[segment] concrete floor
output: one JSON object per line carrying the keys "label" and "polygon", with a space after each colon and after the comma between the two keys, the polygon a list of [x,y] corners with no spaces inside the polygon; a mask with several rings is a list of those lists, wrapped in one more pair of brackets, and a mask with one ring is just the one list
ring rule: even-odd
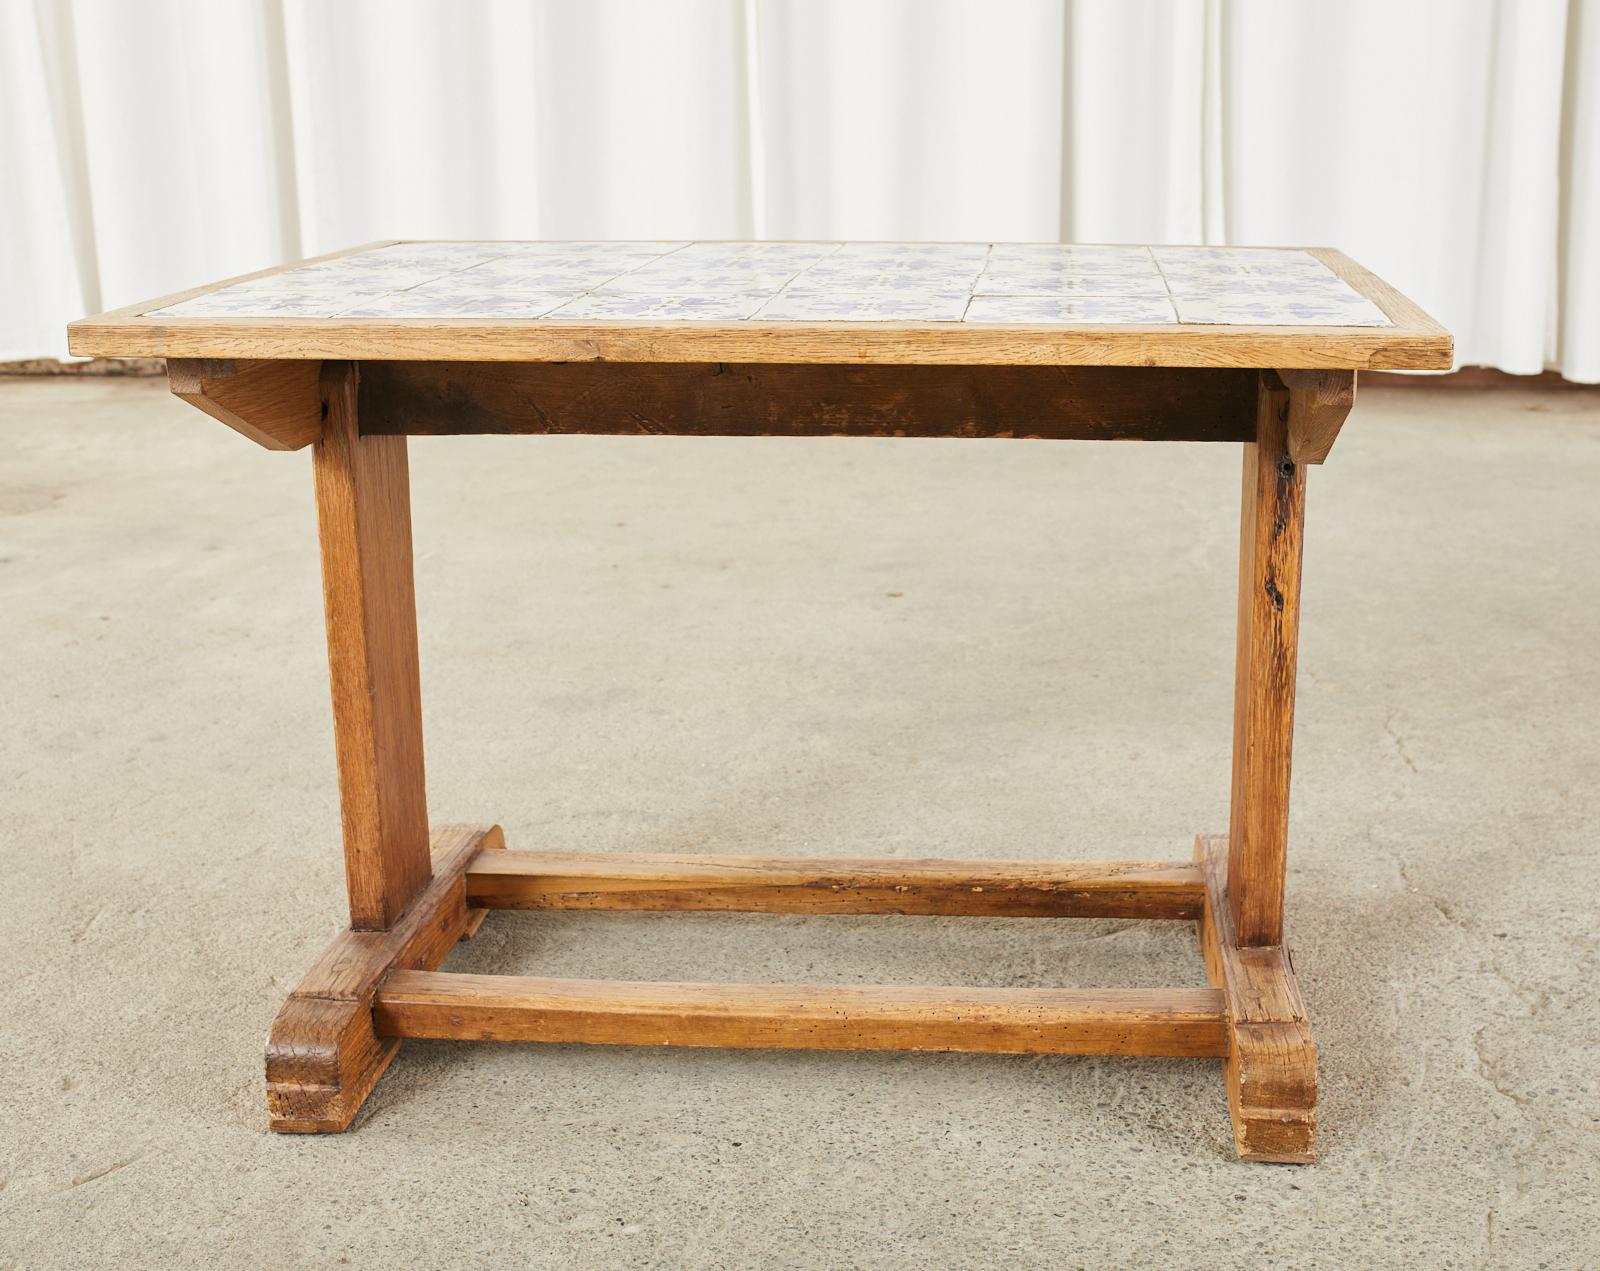
{"label": "concrete floor", "polygon": [[[1577,1267],[1600,1262],[1596,886],[1600,848],[1600,394],[1370,389],[1310,493],[1290,884],[1293,944],[1321,1046],[1323,1161],[1309,1169],[1235,1164],[1216,1062],[409,1044],[349,1135],[305,1140],[265,1132],[261,1045],[280,1000],[340,926],[342,883],[308,458],[256,449],[147,381],[0,381],[0,949],[0,1266],[1075,1267]],[[513,846],[978,857],[1187,857],[1193,832],[1226,825],[1238,453],[1234,448],[981,442],[491,438],[412,442],[431,809],[435,820],[500,820]],[[496,914],[450,968],[619,977],[1034,985],[1204,983],[1186,925],[1007,920]]]}

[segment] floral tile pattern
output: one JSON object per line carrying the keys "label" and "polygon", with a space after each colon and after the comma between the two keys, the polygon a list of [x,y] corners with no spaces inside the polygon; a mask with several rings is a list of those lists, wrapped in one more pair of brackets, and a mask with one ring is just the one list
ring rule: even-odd
{"label": "floral tile pattern", "polygon": [[981,295],[973,298],[967,309],[965,322],[986,324],[1011,323],[1050,324],[1163,324],[1176,322],[1171,305],[1164,295],[1156,297],[1121,296]]}
{"label": "floral tile pattern", "polygon": [[342,311],[338,316],[358,318],[413,318],[426,317],[449,318],[490,317],[501,318],[540,318],[567,302],[566,294],[507,293],[458,295],[423,287],[387,295]]}
{"label": "floral tile pattern", "polygon": [[960,322],[968,302],[967,294],[933,294],[911,290],[883,290],[856,292],[783,292],[766,303],[756,316],[761,320],[784,321],[925,322]]}
{"label": "floral tile pattern", "polygon": [[1384,312],[1309,253],[1292,249],[982,243],[588,241],[584,242],[421,242],[392,244],[225,286],[153,312],[165,317],[413,319],[479,318],[659,322],[900,322],[1069,325],[1196,324],[1389,326]]}
{"label": "floral tile pattern", "polygon": [[1052,263],[1029,266],[992,264],[977,281],[975,295],[1014,296],[1087,296],[1167,298],[1168,287],[1160,272],[1152,267],[1144,271],[1120,270],[1079,271],[1071,266]]}
{"label": "floral tile pattern", "polygon": [[752,317],[768,299],[768,293],[709,295],[660,295],[595,292],[565,304],[548,315],[553,318],[572,319],[671,321],[741,321]]}

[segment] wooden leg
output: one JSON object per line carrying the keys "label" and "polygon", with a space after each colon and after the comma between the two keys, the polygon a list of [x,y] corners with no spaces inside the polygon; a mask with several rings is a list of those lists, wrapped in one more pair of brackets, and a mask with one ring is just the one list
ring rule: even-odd
{"label": "wooden leg", "polygon": [[1287,454],[1287,430],[1291,393],[1273,376],[1263,375],[1258,393],[1257,440],[1244,446],[1232,782],[1229,834],[1228,892],[1239,942],[1250,947],[1282,944],[1283,910],[1305,488],[1304,469]]}
{"label": "wooden leg", "polygon": [[349,930],[339,936],[284,1003],[273,1026],[265,1055],[271,1129],[295,1133],[341,1132],[348,1126],[399,1048],[399,1040],[377,1036],[373,1023],[374,996],[383,977],[396,970],[434,970],[474,921],[467,904],[464,874],[467,864],[480,850],[503,848],[503,836],[498,826],[444,826],[435,831],[431,881],[399,921],[383,932]]}
{"label": "wooden leg", "polygon": [[1212,987],[1222,991],[1229,1022],[1228,1052],[1223,1066],[1237,1153],[1244,1160],[1306,1164],[1315,1158],[1316,1090],[1316,1053],[1306,1008],[1285,946],[1243,946],[1238,940],[1228,891],[1229,844],[1224,836],[1199,836],[1194,854],[1207,879],[1206,911],[1200,925],[1202,946]]}
{"label": "wooden leg", "polygon": [[1259,390],[1255,441],[1244,448],[1230,831],[1226,838],[1201,838],[1195,851],[1208,879],[1201,937],[1211,983],[1224,992],[1231,1025],[1225,1077],[1238,1154],[1253,1161],[1306,1162],[1314,1158],[1316,1061],[1309,1023],[1284,941],[1284,901],[1305,490],[1305,468],[1290,455],[1296,415],[1310,417],[1314,394],[1288,387],[1277,375],[1263,374]]}
{"label": "wooden leg", "polygon": [[412,559],[406,438],[360,436],[357,418],[357,369],[353,364],[329,362],[321,373],[324,431],[314,450],[314,464],[351,927],[361,930],[388,929],[427,884],[430,873]]}

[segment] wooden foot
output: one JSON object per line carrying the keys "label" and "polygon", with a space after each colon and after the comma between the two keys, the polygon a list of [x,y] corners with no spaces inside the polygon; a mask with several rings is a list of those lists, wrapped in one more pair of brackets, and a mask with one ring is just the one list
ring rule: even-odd
{"label": "wooden foot", "polygon": [[1224,1075],[1238,1156],[1245,1160],[1307,1164],[1315,1159],[1316,1087],[1316,1051],[1306,1010],[1285,945],[1240,946],[1227,891],[1228,843],[1226,836],[1198,836],[1194,855],[1208,881],[1205,913],[1199,926],[1211,986],[1222,991],[1230,1025]]}
{"label": "wooden foot", "polygon": [[504,847],[499,826],[441,826],[432,835],[432,880],[386,931],[346,931],[338,937],[284,1003],[271,1030],[265,1055],[270,1126],[278,1132],[321,1133],[345,1130],[398,1050],[398,1040],[378,1037],[373,1028],[373,999],[380,981],[393,970],[434,970],[472,923],[475,912],[467,908],[464,876],[467,864],[482,849]]}

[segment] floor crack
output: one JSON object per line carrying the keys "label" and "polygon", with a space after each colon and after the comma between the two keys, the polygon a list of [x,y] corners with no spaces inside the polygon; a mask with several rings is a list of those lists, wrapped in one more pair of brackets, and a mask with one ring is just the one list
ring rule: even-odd
{"label": "floor crack", "polygon": [[1473,1041],[1481,1076],[1496,1092],[1513,1103],[1520,1109],[1525,1109],[1529,1103],[1527,1097],[1520,1094],[1503,1084],[1499,1064],[1490,1059],[1486,1052],[1483,1039],[1488,1026],[1486,1025],[1474,1032]]}
{"label": "floor crack", "polygon": [[117,1160],[102,1168],[73,1178],[70,1183],[68,1189],[80,1187],[120,1171],[140,1158],[145,1153],[139,1152],[127,1158]]}
{"label": "floor crack", "polygon": [[1396,728],[1394,722],[1397,712],[1393,706],[1387,706],[1385,711],[1384,728],[1390,738],[1399,757],[1414,774],[1419,774],[1418,766],[1409,753],[1404,735]]}

